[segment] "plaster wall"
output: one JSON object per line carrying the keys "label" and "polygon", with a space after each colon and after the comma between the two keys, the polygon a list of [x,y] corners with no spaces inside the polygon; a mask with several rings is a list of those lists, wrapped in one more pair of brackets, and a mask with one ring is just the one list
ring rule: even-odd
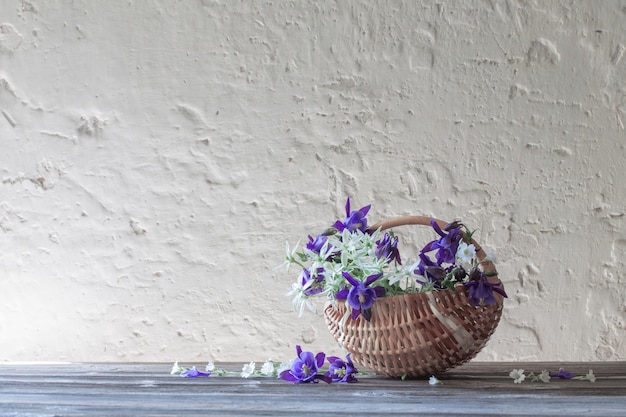
{"label": "plaster wall", "polygon": [[[432,215],[444,219],[460,219],[477,230],[476,239],[496,253],[497,265],[509,295],[500,326],[479,358],[483,360],[626,360],[626,57],[626,1],[418,1],[4,0],[0,10],[0,361],[241,361],[292,358],[296,343],[310,350],[341,354],[319,315],[296,316],[285,294],[298,272],[273,269],[283,261],[285,242],[294,243],[340,219],[347,195],[357,207],[372,203],[371,221],[402,214]],[[416,255],[411,229],[400,249],[406,259]]]}

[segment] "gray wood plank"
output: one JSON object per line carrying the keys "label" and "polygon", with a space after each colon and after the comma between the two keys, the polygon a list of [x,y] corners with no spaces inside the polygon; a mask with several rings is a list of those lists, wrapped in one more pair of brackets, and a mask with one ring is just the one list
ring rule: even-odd
{"label": "gray wood plank", "polygon": [[[392,415],[527,416],[626,416],[626,362],[611,363],[471,363],[438,376],[445,384],[431,387],[426,380],[399,380],[376,376],[362,376],[357,384],[311,384],[295,385],[273,378],[210,377],[193,379],[170,375],[171,364],[88,364],[22,365],[0,364],[0,416],[162,416],[166,415],[281,416],[328,416],[340,414],[368,416],[379,415]],[[543,369],[557,370],[560,366],[583,375],[591,367],[598,378],[596,382],[556,380],[547,384],[528,382],[514,385],[508,374],[513,367],[539,372]],[[235,371],[241,369],[241,364],[228,364],[226,368]]]}

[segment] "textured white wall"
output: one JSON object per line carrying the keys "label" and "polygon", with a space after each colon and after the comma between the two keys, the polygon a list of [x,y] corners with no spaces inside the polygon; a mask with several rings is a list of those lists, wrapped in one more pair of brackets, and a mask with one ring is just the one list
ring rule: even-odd
{"label": "textured white wall", "polygon": [[[285,241],[295,242],[341,218],[346,195],[358,206],[373,203],[371,221],[399,214],[422,214],[461,220],[478,229],[477,240],[496,251],[499,270],[510,296],[500,325],[481,360],[626,360],[626,196],[624,184],[626,173],[626,1],[342,1],[4,0],[0,8],[0,360],[147,361],[236,361],[292,358],[295,344],[340,355],[320,316],[293,314],[290,299],[282,296],[298,273],[272,270],[282,262]],[[402,256],[411,258],[413,247],[407,243]]]}

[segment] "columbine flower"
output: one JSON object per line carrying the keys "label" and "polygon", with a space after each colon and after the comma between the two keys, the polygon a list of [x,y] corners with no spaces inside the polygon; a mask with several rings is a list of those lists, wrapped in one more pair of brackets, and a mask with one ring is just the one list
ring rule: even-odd
{"label": "columbine flower", "polygon": [[439,289],[442,288],[442,283],[445,278],[447,274],[445,269],[436,263],[431,260],[424,252],[419,254],[420,261],[414,271],[415,274],[423,276],[427,279],[428,283],[433,284],[435,288]]}
{"label": "columbine flower", "polygon": [[429,381],[428,381],[430,385],[439,385],[444,383],[438,379],[433,375],[429,378]]}
{"label": "columbine flower", "polygon": [[352,309],[351,318],[355,321],[361,313],[368,322],[372,316],[370,310],[374,303],[377,297],[382,297],[385,293],[385,289],[381,286],[371,288],[368,286],[382,276],[382,273],[368,276],[364,282],[360,282],[355,279],[347,272],[343,272],[342,275],[353,286],[348,290],[343,290],[336,294],[337,299],[347,298],[348,303]]}
{"label": "columbine flower", "polygon": [[282,371],[279,375],[281,379],[291,382],[295,384],[300,383],[306,383],[317,382],[320,380],[329,383],[333,380],[331,378],[317,372],[322,367],[325,359],[325,355],[323,352],[319,352],[314,356],[312,352],[303,352],[300,346],[296,345],[296,351],[298,357],[294,360],[290,369]]}
{"label": "columbine flower", "polygon": [[346,218],[343,222],[338,220],[333,226],[341,233],[344,229],[348,229],[351,233],[357,230],[364,232],[367,230],[367,221],[366,216],[370,209],[372,205],[365,206],[358,210],[354,211],[350,211],[350,200],[348,197],[345,208],[346,212]]}
{"label": "columbine flower", "polygon": [[520,384],[526,377],[523,369],[514,369],[510,372],[509,376],[514,379],[514,383]]}
{"label": "columbine flower", "polygon": [[464,242],[460,242],[457,249],[456,256],[459,259],[463,262],[468,263],[472,262],[476,255],[476,247],[472,244],[468,244]]}
{"label": "columbine flower", "polygon": [[566,370],[562,368],[561,368],[556,372],[551,372],[549,373],[550,377],[555,377],[563,379],[571,379],[577,376],[573,373]]}
{"label": "columbine flower", "polygon": [[384,237],[376,242],[377,246],[375,253],[377,258],[387,259],[386,260],[391,263],[395,260],[398,264],[402,264],[399,251],[397,246],[398,244],[398,236],[392,237],[389,233],[385,233]]}
{"label": "columbine flower", "polygon": [[240,374],[240,377],[245,378],[247,378],[254,372],[255,368],[255,362],[251,361],[250,363],[244,365]]}
{"label": "columbine flower", "polygon": [[209,372],[202,372],[198,371],[196,367],[194,365],[193,367],[187,370],[182,371],[180,374],[181,377],[208,377],[212,374]]}
{"label": "columbine flower", "polygon": [[501,283],[492,283],[487,280],[486,274],[477,267],[473,267],[469,274],[469,280],[463,285],[469,287],[468,297],[470,298],[470,303],[475,306],[492,304],[496,302],[496,300],[493,294],[494,291],[503,296],[503,297],[507,297],[507,296],[503,289],[499,287]]}
{"label": "columbine flower", "polygon": [[433,228],[441,237],[440,239],[429,242],[421,251],[425,253],[435,250],[437,251],[436,256],[439,265],[446,263],[453,264],[455,261],[458,246],[463,236],[461,223],[457,221],[447,224],[444,228],[447,234],[443,231],[434,219],[430,221]]}
{"label": "columbine flower", "polygon": [[358,371],[351,360],[350,353],[346,357],[346,361],[334,356],[327,358],[330,365],[329,369],[325,375],[330,377],[333,382],[350,383],[357,382],[356,373],[357,375]]}
{"label": "columbine flower", "polygon": [[322,249],[326,243],[328,239],[328,236],[321,234],[314,239],[309,235],[308,237],[309,241],[306,246],[306,248],[312,252],[319,254]]}
{"label": "columbine flower", "polygon": [[260,373],[265,376],[273,376],[275,373],[275,368],[274,363],[270,360],[272,359],[268,359],[262,366],[260,370]]}
{"label": "columbine flower", "polygon": [[302,285],[304,295],[309,296],[321,293],[323,289],[322,284],[324,280],[324,268],[316,268],[312,273],[310,269],[304,267],[299,277]]}

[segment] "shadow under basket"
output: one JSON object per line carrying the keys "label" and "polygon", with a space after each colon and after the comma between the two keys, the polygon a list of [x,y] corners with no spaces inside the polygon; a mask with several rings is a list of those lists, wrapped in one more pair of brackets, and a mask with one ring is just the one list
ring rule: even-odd
{"label": "shadow under basket", "polygon": [[[350,354],[353,361],[377,373],[391,377],[407,377],[416,378],[434,375],[469,361],[479,353],[495,330],[502,315],[502,298],[496,297],[498,302],[484,306],[472,306],[467,296],[467,288],[458,284],[454,290],[450,289],[377,298],[371,309],[371,318],[369,322],[361,316],[352,321],[345,301],[336,300],[334,305],[328,304],[324,309],[325,320],[331,334],[343,349]],[[419,216],[409,216],[371,226],[374,230],[382,225],[382,229],[405,224],[429,224],[430,219]],[[477,244],[478,252],[484,259],[484,253]],[[489,262],[490,270],[495,270],[493,264]]]}

